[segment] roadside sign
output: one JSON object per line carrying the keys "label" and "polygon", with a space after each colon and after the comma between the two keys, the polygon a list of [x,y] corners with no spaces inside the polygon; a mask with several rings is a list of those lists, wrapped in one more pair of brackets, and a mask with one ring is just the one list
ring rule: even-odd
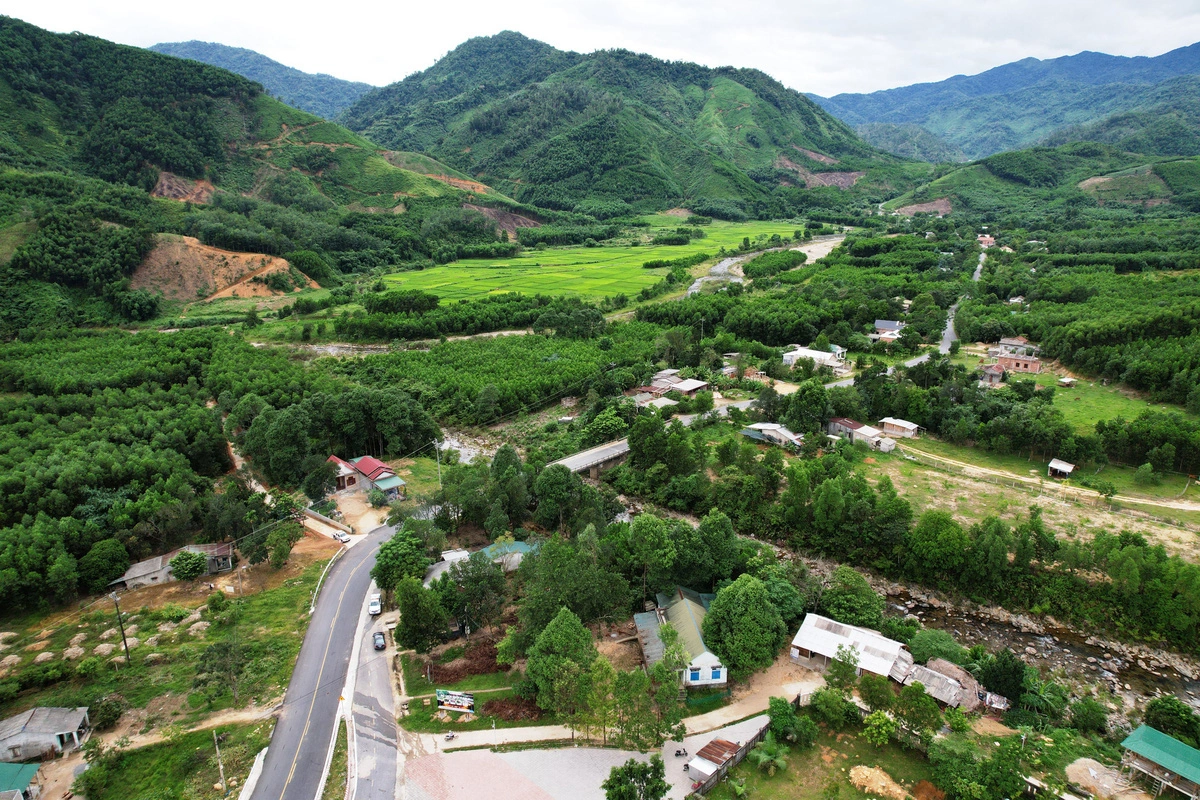
{"label": "roadside sign", "polygon": [[439,689],[436,692],[437,706],[439,710],[444,710],[473,713],[475,703],[473,694]]}

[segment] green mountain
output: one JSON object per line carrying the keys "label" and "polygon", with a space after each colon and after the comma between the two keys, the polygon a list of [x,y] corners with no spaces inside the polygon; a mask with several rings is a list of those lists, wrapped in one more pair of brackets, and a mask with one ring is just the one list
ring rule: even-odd
{"label": "green mountain", "polygon": [[1043,143],[1051,147],[1071,141],[1095,141],[1113,145],[1119,149],[1151,155],[1200,155],[1200,77],[1188,76],[1171,80],[1156,86],[1142,97],[1142,104],[1132,110],[1116,114],[1098,122],[1061,129],[1050,135]]}
{"label": "green mountain", "polygon": [[941,82],[920,84],[867,94],[842,94],[829,98],[813,97],[823,108],[853,126],[875,123],[917,125],[973,159],[1034,144],[1066,127],[1090,125],[1110,116],[1149,106],[1181,76],[1200,75],[1200,42],[1153,58],[1142,57],[1130,58],[1090,52],[1050,60],[1024,59],[972,76],[956,76]]}
{"label": "green mountain", "polygon": [[782,184],[806,186],[871,184],[877,177],[867,171],[897,163],[863,143],[850,129],[803,96],[759,71],[668,62],[622,50],[584,54],[565,52],[513,32],[469,40],[427,70],[365,95],[339,118],[347,126],[388,147],[426,152],[522,201],[567,210],[586,197],[658,204],[684,203],[702,207],[708,202],[763,200]]}
{"label": "green mountain", "polygon": [[261,84],[268,93],[289,105],[331,120],[374,87],[366,83],[346,81],[329,75],[306,73],[275,61],[252,50],[193,40],[193,41],[156,44],[148,49],[159,53],[201,62],[227,70]]}
{"label": "green mountain", "polygon": [[962,150],[947,143],[920,126],[912,123],[869,123],[859,126],[856,130],[860,137],[869,144],[884,151],[908,158],[935,163],[967,161],[966,157]]}

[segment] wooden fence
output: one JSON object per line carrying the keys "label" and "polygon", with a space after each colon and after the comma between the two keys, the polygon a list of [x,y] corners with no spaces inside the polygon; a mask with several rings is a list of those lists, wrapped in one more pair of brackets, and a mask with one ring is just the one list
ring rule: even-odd
{"label": "wooden fence", "polygon": [[693,795],[704,795],[714,787],[717,783],[725,778],[729,771],[743,760],[752,748],[764,738],[769,730],[769,721],[752,737],[740,746],[734,756],[731,758],[706,780],[693,785],[692,791]]}

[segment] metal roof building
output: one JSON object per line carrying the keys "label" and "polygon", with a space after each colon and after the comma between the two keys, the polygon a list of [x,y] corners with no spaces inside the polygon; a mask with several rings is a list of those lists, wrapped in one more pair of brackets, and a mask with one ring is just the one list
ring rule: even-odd
{"label": "metal roof building", "polygon": [[845,624],[814,613],[808,613],[791,644],[791,659],[818,671],[824,671],[836,656],[838,647],[845,646],[857,651],[859,672],[868,672],[901,681],[905,679],[913,665],[912,656],[902,643],[887,638],[873,630]]}
{"label": "metal roof building", "polygon": [[1130,770],[1139,772],[1151,779],[1157,789],[1156,796],[1165,787],[1169,787],[1194,800],[1200,796],[1200,751],[1151,727],[1142,724],[1121,743],[1126,752],[1121,764]]}

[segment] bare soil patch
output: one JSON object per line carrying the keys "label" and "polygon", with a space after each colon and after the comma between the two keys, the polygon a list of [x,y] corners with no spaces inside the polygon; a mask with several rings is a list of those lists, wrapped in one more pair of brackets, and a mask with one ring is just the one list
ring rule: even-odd
{"label": "bare soil patch", "polygon": [[820,163],[834,165],[840,163],[838,159],[832,157],[821,153],[803,148],[793,144],[792,148],[809,158]]}
{"label": "bare soil patch", "polygon": [[982,716],[973,721],[973,730],[978,734],[985,736],[1009,736],[1014,735],[1019,732],[1012,729],[995,719],[986,716]]}
{"label": "bare soil patch", "polygon": [[541,711],[533,700],[519,697],[506,697],[487,701],[483,704],[482,711],[484,715],[497,717],[501,719],[510,721],[523,720],[536,720],[540,718]]}
{"label": "bare soil patch", "polygon": [[896,213],[905,216],[911,216],[922,212],[943,215],[951,213],[952,209],[950,202],[948,198],[940,198],[927,203],[915,204],[906,206],[896,209]]}
{"label": "bare soil patch", "polygon": [[515,237],[519,228],[538,228],[542,224],[530,218],[509,211],[481,206],[467,203],[463,205],[464,209],[474,210],[495,221],[499,227],[507,232],[511,237]]}
{"label": "bare soil patch", "polygon": [[[285,259],[266,255],[223,250],[205,245],[193,237],[160,234],[156,238],[156,245],[132,276],[132,287],[162,294],[169,299],[187,302],[199,299],[232,296],[271,296],[280,294],[262,283],[252,282],[252,278],[290,269]],[[309,280],[309,285],[315,289],[317,284]]]}
{"label": "bare soil patch", "polygon": [[215,191],[213,184],[206,180],[192,180],[164,171],[160,173],[157,184],[152,192],[152,196],[186,202],[205,204],[210,202]]}
{"label": "bare soil patch", "polygon": [[779,155],[774,163],[777,168],[790,170],[803,179],[807,188],[812,188],[826,186],[832,186],[843,189],[848,189],[854,186],[858,180],[866,175],[865,171],[842,172],[813,172],[783,155]]}
{"label": "bare soil patch", "polygon": [[912,794],[918,800],[945,800],[945,793],[929,781],[925,780],[921,780],[914,786]]}
{"label": "bare soil patch", "polygon": [[694,213],[690,210],[682,207],[675,208],[662,212],[664,215],[682,218],[686,218]]}
{"label": "bare soil patch", "polygon": [[851,768],[849,774],[850,782],[857,788],[869,795],[887,797],[896,800],[905,800],[909,793],[880,768],[860,765]]}
{"label": "bare soil patch", "polygon": [[1077,188],[1083,191],[1087,191],[1112,181],[1112,177],[1108,176],[1098,176],[1086,179],[1077,184]]}
{"label": "bare soil patch", "polygon": [[435,684],[453,684],[469,676],[490,674],[503,671],[508,668],[498,664],[496,660],[497,650],[493,641],[481,640],[467,646],[466,652],[460,657],[446,664],[432,663],[430,659],[422,659],[431,666],[431,676]]}
{"label": "bare soil patch", "polygon": [[1124,800],[1132,800],[1151,797],[1147,793],[1131,785],[1127,779],[1116,769],[1108,767],[1093,759],[1081,758],[1067,766],[1065,771],[1068,779],[1072,784],[1081,787],[1089,792],[1095,797],[1104,799],[1117,798]]}

